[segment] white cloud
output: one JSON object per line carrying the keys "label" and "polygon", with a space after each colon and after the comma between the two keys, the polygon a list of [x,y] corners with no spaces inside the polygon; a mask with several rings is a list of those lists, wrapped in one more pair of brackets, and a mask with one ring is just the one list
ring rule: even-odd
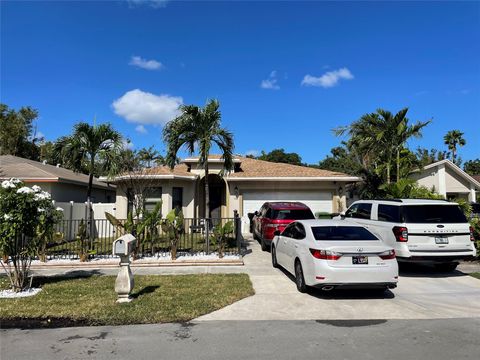
{"label": "white cloud", "polygon": [[277,73],[275,70],[271,72],[268,79],[262,81],[260,85],[261,88],[266,89],[271,89],[276,90],[280,89],[280,86],[278,84]]}
{"label": "white cloud", "polygon": [[142,57],[138,56],[132,56],[129,65],[135,66],[143,69],[150,70],[159,70],[163,68],[164,66],[163,64],[155,60],[151,60],[143,59]]}
{"label": "white cloud", "polygon": [[169,0],[127,0],[130,7],[134,7],[144,5],[146,5],[156,9],[159,8],[165,8]]}
{"label": "white cloud", "polygon": [[135,131],[140,134],[147,134],[148,132],[144,125],[138,125],[135,127]]}
{"label": "white cloud", "polygon": [[142,91],[138,88],[125,93],[124,95],[117,99],[112,103],[112,107],[115,113],[130,122],[140,124],[144,124],[162,125],[176,117],[180,114],[178,107],[184,103],[182,97],[177,97],[166,94],[157,95],[147,92]]}
{"label": "white cloud", "polygon": [[353,74],[351,73],[349,69],[345,68],[340,69],[331,71],[325,73],[319,77],[315,77],[310,75],[305,75],[304,79],[302,80],[301,85],[306,86],[312,86],[328,88],[335,86],[341,79],[346,80],[350,80],[354,78]]}

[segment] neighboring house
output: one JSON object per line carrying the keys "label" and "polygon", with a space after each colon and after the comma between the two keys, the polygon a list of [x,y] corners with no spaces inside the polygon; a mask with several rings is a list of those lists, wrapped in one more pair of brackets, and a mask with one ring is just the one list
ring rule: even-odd
{"label": "neighboring house", "polygon": [[471,176],[449,160],[442,160],[426,166],[422,169],[412,173],[411,177],[416,180],[419,185],[432,189],[439,194],[444,196],[446,199],[461,198],[472,202],[476,202],[476,192],[480,192],[480,181]]}
{"label": "neighboring house", "polygon": [[[18,178],[23,181],[29,186],[38,185],[45,191],[49,192],[53,200],[57,202],[85,202],[89,178],[88,175],[77,173],[59,166],[55,166],[44,163],[9,155],[2,155],[0,158],[0,180],[14,178]],[[94,178],[93,182],[92,197],[92,202],[99,203],[109,203],[115,201],[116,190],[114,185],[109,185]]]}
{"label": "neighboring house", "polygon": [[[242,218],[244,229],[248,229],[249,220],[247,214],[258,210],[265,201],[301,201],[310,207],[313,212],[338,212],[346,209],[346,196],[345,186],[350,183],[360,181],[360,178],[336,172],[281,163],[275,163],[237,156],[234,157],[234,170],[223,177],[219,176],[224,160],[219,156],[209,156],[210,218],[233,217],[235,209]],[[158,201],[162,201],[162,213],[164,214],[176,207],[180,207],[186,218],[205,218],[205,181],[204,170],[198,166],[198,158],[186,158],[172,170],[164,166],[151,169],[147,174],[140,175],[136,181],[147,181],[151,190],[145,204],[151,208]],[[132,189],[127,185],[131,179],[131,175],[124,175],[113,180],[117,185],[116,213],[118,218],[125,218],[132,205]]]}

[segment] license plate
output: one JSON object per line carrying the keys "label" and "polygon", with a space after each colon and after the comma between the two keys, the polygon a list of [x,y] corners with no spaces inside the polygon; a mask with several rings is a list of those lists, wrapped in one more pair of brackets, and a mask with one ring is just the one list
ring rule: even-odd
{"label": "license plate", "polygon": [[366,256],[353,256],[352,259],[352,263],[355,264],[368,264],[368,257]]}
{"label": "license plate", "polygon": [[435,243],[438,244],[448,244],[449,242],[447,237],[435,237]]}

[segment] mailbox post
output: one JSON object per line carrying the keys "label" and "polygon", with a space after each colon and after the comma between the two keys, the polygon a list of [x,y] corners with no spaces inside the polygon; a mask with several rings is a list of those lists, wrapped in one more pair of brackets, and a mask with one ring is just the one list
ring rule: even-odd
{"label": "mailbox post", "polygon": [[134,286],[134,281],[133,274],[130,267],[130,256],[136,244],[136,238],[131,234],[127,234],[122,236],[113,242],[113,255],[117,255],[120,256],[120,269],[115,282],[115,290],[118,295],[117,303],[131,302],[130,293]]}

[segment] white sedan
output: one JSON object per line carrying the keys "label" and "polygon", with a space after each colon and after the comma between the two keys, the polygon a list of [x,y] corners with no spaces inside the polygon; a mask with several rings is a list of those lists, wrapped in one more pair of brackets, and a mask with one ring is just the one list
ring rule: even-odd
{"label": "white sedan", "polygon": [[273,267],[281,266],[295,276],[297,289],[301,292],[305,292],[308,287],[316,287],[326,291],[339,287],[350,288],[377,288],[384,289],[396,287],[398,280],[398,266],[393,248],[385,244],[365,228],[361,226],[334,220],[303,220],[293,222],[287,226],[281,234],[277,231],[273,240],[271,251]]}

